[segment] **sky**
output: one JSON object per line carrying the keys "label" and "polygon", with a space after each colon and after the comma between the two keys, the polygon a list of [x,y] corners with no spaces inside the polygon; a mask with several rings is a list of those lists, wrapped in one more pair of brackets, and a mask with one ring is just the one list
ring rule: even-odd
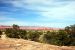
{"label": "sky", "polygon": [[9,25],[16,24],[20,26],[39,26],[52,27],[63,28],[70,25],[75,24],[75,0],[0,0],[0,25]]}

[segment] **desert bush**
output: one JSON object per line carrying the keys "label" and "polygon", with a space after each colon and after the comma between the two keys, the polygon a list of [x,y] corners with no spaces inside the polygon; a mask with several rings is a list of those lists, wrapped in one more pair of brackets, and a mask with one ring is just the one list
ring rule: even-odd
{"label": "desert bush", "polygon": [[61,45],[59,46],[66,45],[70,45],[71,43],[71,38],[69,37],[69,33],[68,35],[64,30],[60,30],[57,32],[46,32],[48,33],[44,35],[44,39],[46,40],[43,40],[47,42],[45,43],[56,45]]}
{"label": "desert bush", "polygon": [[39,41],[40,33],[38,31],[34,31],[33,33],[33,31],[29,31],[28,34],[28,39],[32,40],[33,41]]}
{"label": "desert bush", "polygon": [[0,35],[2,35],[2,31],[0,29]]}
{"label": "desert bush", "polygon": [[[57,32],[52,31],[54,32],[52,32],[48,31],[44,33],[42,32],[44,31],[38,31],[30,30],[32,31],[26,30],[28,31],[24,30],[20,30],[19,27],[20,26],[14,25],[13,24],[13,28],[9,29],[6,29],[6,32],[5,30],[7,37],[14,38],[21,38],[30,40],[39,42],[51,44],[55,45],[64,46],[75,46],[75,25],[72,25],[67,27],[66,26],[64,30],[60,30]],[[0,33],[1,34],[2,34],[1,30]]]}

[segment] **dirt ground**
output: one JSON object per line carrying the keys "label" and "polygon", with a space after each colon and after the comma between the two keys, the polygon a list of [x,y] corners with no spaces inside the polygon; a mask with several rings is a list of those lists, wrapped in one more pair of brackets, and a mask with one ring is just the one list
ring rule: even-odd
{"label": "dirt ground", "polygon": [[36,42],[27,40],[19,39],[12,39],[8,38],[6,39],[0,39],[0,50],[75,50],[75,46],[58,46],[46,44]]}

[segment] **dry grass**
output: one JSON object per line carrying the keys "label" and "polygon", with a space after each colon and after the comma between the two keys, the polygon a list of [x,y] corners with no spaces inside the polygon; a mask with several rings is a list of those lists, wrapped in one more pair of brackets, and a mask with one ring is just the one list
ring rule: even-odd
{"label": "dry grass", "polygon": [[21,39],[12,39],[8,38],[3,40],[1,38],[0,41],[0,50],[75,50],[75,46],[68,46],[70,47],[66,46],[58,46],[46,44],[36,42],[32,41],[25,40]]}

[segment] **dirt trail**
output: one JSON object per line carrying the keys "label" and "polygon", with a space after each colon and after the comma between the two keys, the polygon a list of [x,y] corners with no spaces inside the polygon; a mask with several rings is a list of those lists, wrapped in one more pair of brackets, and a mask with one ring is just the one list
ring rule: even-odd
{"label": "dirt trail", "polygon": [[5,40],[0,39],[0,50],[75,50],[75,46],[69,46],[71,47],[64,46],[60,46],[62,47],[58,46],[52,45],[40,43],[32,41],[25,40],[21,39],[11,39],[9,38]]}

